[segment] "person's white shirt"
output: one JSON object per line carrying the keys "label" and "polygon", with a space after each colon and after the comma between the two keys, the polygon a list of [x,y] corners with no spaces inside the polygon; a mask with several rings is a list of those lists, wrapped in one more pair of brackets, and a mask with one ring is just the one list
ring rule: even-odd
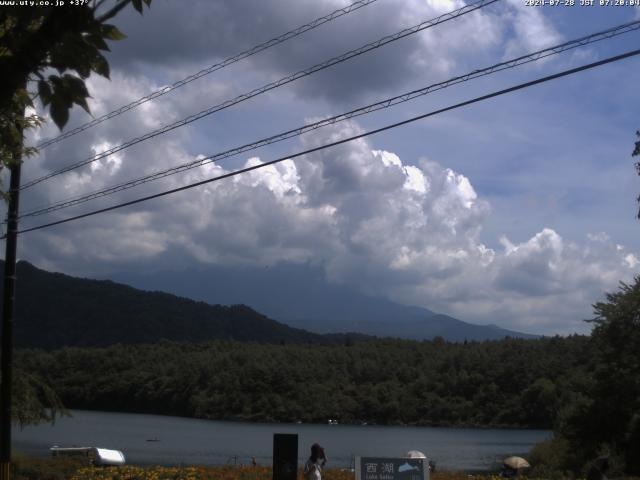
{"label": "person's white shirt", "polygon": [[304,469],[304,476],[305,480],[321,480],[321,466],[320,461],[314,462],[310,459],[306,463]]}

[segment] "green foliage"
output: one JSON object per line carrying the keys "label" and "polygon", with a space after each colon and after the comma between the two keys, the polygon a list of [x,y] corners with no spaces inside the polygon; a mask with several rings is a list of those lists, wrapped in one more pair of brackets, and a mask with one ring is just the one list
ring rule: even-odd
{"label": "green foliage", "polygon": [[48,459],[40,459],[27,457],[20,455],[14,455],[12,459],[11,474],[12,480],[69,480],[81,467],[85,466],[85,462],[76,458],[70,458],[60,457]]}
{"label": "green foliage", "polygon": [[31,372],[39,375],[53,386],[67,407],[76,408],[166,414],[230,420],[326,422],[330,417],[346,423],[524,427],[548,428],[552,425],[557,405],[571,376],[585,363],[586,337],[573,336],[568,338],[550,338],[538,340],[508,340],[463,344],[393,340],[389,339],[354,343],[349,348],[342,345],[279,345],[220,341],[203,344],[183,344],[163,342],[153,345],[117,345],[105,348],[67,348],[50,352],[30,350],[18,352],[18,361]]}
{"label": "green foliage", "polygon": [[[61,8],[54,6],[38,6],[27,8],[23,6],[4,6],[0,12],[0,170],[21,161],[22,157],[35,152],[34,147],[23,147],[23,130],[38,125],[41,119],[34,115],[25,115],[25,109],[33,106],[33,100],[39,96],[44,107],[48,107],[53,120],[61,130],[68,121],[70,108],[77,104],[90,114],[87,100],[90,96],[84,81],[94,72],[108,78],[110,74],[108,62],[101,52],[110,50],[105,40],[115,41],[126,37],[115,26],[105,23],[130,3],[142,14],[142,0],[118,0],[106,11],[99,10],[105,1],[89,2],[69,8]],[[151,0],[144,0],[148,7]]]}
{"label": "green foliage", "polygon": [[[120,0],[107,11],[101,12],[99,6],[89,3],[71,8],[58,8],[54,6],[31,8],[16,7],[3,9],[0,19],[0,70],[7,74],[0,84],[3,88],[0,98],[0,111],[5,114],[11,111],[8,107],[16,94],[31,80],[37,81],[37,90],[44,106],[50,105],[53,120],[61,129],[66,124],[70,108],[76,104],[88,111],[86,99],[90,96],[83,81],[93,72],[109,78],[108,64],[101,51],[110,51],[106,40],[115,41],[126,38],[118,28],[106,22],[131,2],[138,12],[142,13],[142,0]],[[53,69],[57,71],[58,75],[53,74],[46,77],[42,74]],[[19,114],[27,105],[24,101],[22,110],[14,111]],[[145,5],[150,6],[150,0],[145,0]]]}
{"label": "green foliage", "polygon": [[[637,136],[639,140],[635,142],[634,151],[633,149],[632,156],[636,156],[640,155],[640,130],[636,132],[636,136]],[[640,162],[636,162],[635,165],[636,170],[639,175],[640,175]],[[640,211],[639,209],[637,216],[639,219],[640,217]],[[640,204],[640,196],[638,196],[637,200]]]}
{"label": "green foliage", "polygon": [[539,420],[535,423],[543,423],[545,419],[555,418],[558,401],[557,387],[547,378],[539,378],[525,389],[522,395],[522,408],[526,410],[528,417]]}
{"label": "green foliage", "polygon": [[54,423],[57,416],[68,415],[68,413],[55,391],[44,381],[38,376],[27,372],[21,369],[16,369],[13,376],[12,404],[13,404],[12,412],[14,419],[21,427],[46,422]]}
{"label": "green foliage", "polygon": [[[0,114],[0,174],[4,167],[18,164],[22,158],[30,156],[37,152],[36,148],[24,146],[22,142],[23,131],[25,130],[39,127],[43,122],[42,118],[35,114],[26,115],[22,114]],[[24,106],[32,107],[33,105],[30,97],[26,89],[20,89],[14,97],[12,104],[14,111],[24,112]],[[0,191],[0,196],[6,199],[6,192]]]}
{"label": "green foliage", "polygon": [[571,454],[569,443],[564,439],[555,437],[537,444],[530,453],[528,459],[532,467],[530,475],[535,478],[544,478],[552,480],[569,477],[571,472],[566,469],[567,460]]}
{"label": "green foliage", "polygon": [[566,397],[556,423],[556,440],[568,446],[564,455],[558,454],[561,461],[555,462],[564,470],[585,473],[592,461],[599,456],[606,455],[610,458],[611,476],[616,472],[640,476],[640,383],[640,293],[640,275],[631,285],[622,283],[618,292],[606,294],[606,301],[594,304],[595,317],[592,321],[595,326],[588,344],[589,357],[582,375],[575,378],[570,395]]}

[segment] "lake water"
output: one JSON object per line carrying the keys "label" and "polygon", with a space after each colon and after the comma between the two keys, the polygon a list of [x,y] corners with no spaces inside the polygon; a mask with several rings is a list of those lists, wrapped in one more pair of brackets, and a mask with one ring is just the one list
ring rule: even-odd
{"label": "lake water", "polygon": [[247,464],[254,455],[260,464],[271,464],[273,433],[298,433],[300,461],[306,460],[311,444],[317,442],[325,447],[331,467],[350,467],[352,455],[371,456],[401,456],[409,450],[420,450],[437,463],[437,468],[449,470],[484,470],[492,468],[506,456],[527,453],[534,444],[550,436],[550,432],[539,430],[474,429],[298,424],[239,423],[201,420],[166,416],[80,411],[72,411],[73,417],[58,420],[54,426],[48,424],[14,430],[14,452],[40,457],[49,456],[49,446],[96,446],[121,450],[125,453],[128,463],[172,465],[211,465],[237,462]]}

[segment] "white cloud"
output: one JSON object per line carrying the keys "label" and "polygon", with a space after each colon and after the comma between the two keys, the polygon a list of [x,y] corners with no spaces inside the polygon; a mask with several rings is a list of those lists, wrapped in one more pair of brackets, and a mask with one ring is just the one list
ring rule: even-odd
{"label": "white cloud", "polygon": [[531,51],[535,51],[560,43],[562,39],[562,36],[543,14],[541,9],[527,6],[521,0],[507,0],[511,7],[511,9],[507,15],[507,24],[511,25],[514,34],[506,44],[506,52],[505,57],[510,58]]}
{"label": "white cloud", "polygon": [[[372,148],[368,141],[358,140],[319,153],[259,169],[226,181],[218,182],[109,216],[101,216],[27,236],[23,252],[26,257],[50,266],[74,264],[81,268],[118,269],[161,265],[238,264],[264,265],[280,262],[310,262],[324,266],[328,278],[335,282],[345,282],[365,292],[389,296],[398,301],[421,305],[471,320],[494,323],[536,332],[569,332],[586,328],[578,321],[589,315],[589,305],[624,278],[628,280],[639,262],[636,254],[613,242],[603,233],[588,236],[582,244],[565,241],[560,233],[546,227],[526,241],[516,243],[501,237],[502,250],[492,250],[479,240],[482,227],[491,212],[489,204],[478,195],[467,177],[426,158],[411,166],[391,152]],[[303,137],[304,149],[362,132],[356,124],[351,123]],[[192,182],[227,172],[220,165],[191,170],[181,182]],[[245,166],[261,164],[259,157],[247,158]],[[179,184],[171,177],[163,183],[167,187]],[[99,168],[90,175],[105,175]]]}
{"label": "white cloud", "polygon": [[[110,175],[115,174],[120,168],[122,164],[122,154],[120,152],[110,155],[90,164],[90,171],[93,173],[99,170],[105,170]],[[96,156],[104,152],[109,150],[115,146],[106,141],[98,144],[89,146]]]}
{"label": "white cloud", "polygon": [[[616,242],[605,232],[597,232],[577,241],[573,232],[540,221],[523,236],[506,236],[498,229],[491,247],[480,240],[483,227],[497,216],[467,170],[450,168],[450,158],[424,150],[411,157],[359,140],[308,157],[285,162],[125,210],[25,235],[20,255],[40,266],[75,273],[209,264],[271,264],[282,261],[322,264],[329,279],[407,303],[421,305],[469,320],[546,333],[585,331],[581,319],[590,316],[590,305],[621,280],[629,280],[639,265],[638,253]],[[330,35],[332,25],[242,64],[193,84],[44,151],[41,156],[30,161],[24,175],[32,178],[200,110],[257,85],[369,41],[462,5],[458,2],[390,0],[362,9],[358,16],[335,22],[343,35]],[[309,113],[301,106],[328,97],[332,113],[342,110],[344,98],[388,89],[397,93],[409,79],[424,85],[468,62],[477,68],[481,58],[509,57],[560,41],[560,35],[539,10],[525,7],[515,0],[503,6],[490,7],[398,43],[399,47],[381,50],[301,83],[296,101],[278,104],[280,92],[273,92],[273,104],[296,120]],[[112,83],[100,78],[90,80],[91,106],[96,116],[129,102],[168,82],[256,42],[268,32],[278,33],[337,7],[341,2],[254,2],[256,18],[238,15],[236,2],[214,3],[224,28],[192,33],[212,17],[204,15],[204,2],[189,10],[160,3],[151,13],[159,22],[139,30],[123,28],[131,37],[129,53],[118,46]],[[24,196],[24,207],[79,194],[198,158],[198,153],[211,154],[228,139],[216,132],[242,132],[250,139],[281,126],[271,112],[262,121],[247,102],[249,113],[227,126],[227,116],[214,127],[179,129],[64,177],[64,181],[46,182]],[[123,200],[223,174],[231,165],[212,164],[121,194]],[[523,145],[525,129],[487,115],[487,126],[469,120],[475,135],[491,138],[496,131],[504,132],[499,148]],[[362,132],[357,124],[351,123],[305,135],[302,148],[310,148]],[[130,64],[158,62],[173,56],[175,63],[156,63],[153,75]],[[170,45],[169,57],[158,55],[164,48],[144,49],[144,42]],[[265,155],[242,160],[247,167],[271,158]],[[513,188],[524,189],[515,174],[503,181]],[[51,137],[56,129],[50,124],[35,136]],[[189,44],[189,56],[184,63],[176,58]],[[513,157],[506,157],[493,171],[501,170]],[[197,135],[206,136],[206,142],[192,142]],[[81,112],[71,122],[86,119]],[[92,205],[109,205],[109,199]],[[255,27],[260,18],[264,28]],[[528,177],[532,184],[542,180]],[[457,132],[461,139],[469,132]]]}
{"label": "white cloud", "polygon": [[637,256],[631,253],[628,253],[624,258],[624,262],[628,268],[632,269],[636,267],[640,262],[640,261]]}

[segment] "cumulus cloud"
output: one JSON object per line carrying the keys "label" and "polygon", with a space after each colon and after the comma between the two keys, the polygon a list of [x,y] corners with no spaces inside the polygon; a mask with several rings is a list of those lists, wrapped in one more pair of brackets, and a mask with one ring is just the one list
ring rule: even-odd
{"label": "cumulus cloud", "polygon": [[[359,140],[305,157],[284,162],[108,216],[103,216],[25,236],[24,256],[52,269],[72,264],[81,270],[168,267],[209,264],[236,265],[261,265],[285,262],[321,264],[329,281],[348,284],[368,293],[386,296],[402,302],[421,305],[471,320],[491,322],[535,332],[558,332],[585,331],[580,321],[589,315],[589,305],[620,280],[630,278],[638,264],[637,254],[613,243],[604,233],[591,234],[582,244],[565,241],[560,233],[546,227],[527,240],[516,244],[503,236],[500,249],[491,249],[479,240],[483,224],[491,213],[490,205],[477,194],[469,178],[431,159],[422,158],[412,165],[392,152],[373,148],[366,140]],[[305,149],[362,132],[358,124],[350,123],[302,138]],[[222,166],[213,164],[189,172],[180,184],[227,173]],[[97,168],[85,173],[95,179],[111,176],[109,169]],[[261,164],[259,156],[246,159],[245,166]],[[179,184],[171,177],[164,182],[165,188]]]}
{"label": "cumulus cloud", "polygon": [[[413,157],[361,139],[341,146],[127,209],[24,235],[20,256],[45,268],[86,275],[131,269],[166,269],[206,264],[235,265],[266,265],[282,262],[309,263],[323,267],[328,280],[409,304],[421,305],[468,320],[542,333],[586,331],[582,319],[590,316],[590,305],[621,280],[629,280],[639,266],[639,254],[598,231],[579,239],[568,240],[573,232],[539,223],[516,241],[504,235],[482,241],[483,227],[497,215],[467,170],[450,168],[450,158],[424,150]],[[402,41],[400,47],[381,48],[372,58],[365,57],[297,84],[295,102],[276,91],[271,99],[278,109],[253,110],[244,116],[223,118],[202,128],[179,129],[30,190],[23,197],[24,209],[94,190],[214,153],[245,132],[252,139],[281,130],[274,111],[292,116],[298,125],[307,112],[302,107],[321,98],[337,104],[354,96],[398,89],[407,82],[438,78],[490,54],[498,58],[537,49],[561,37],[540,11],[512,2],[471,15]],[[243,2],[193,2],[188,9],[171,2],[157,2],[143,18],[128,13],[122,27],[130,37],[115,49],[113,81],[90,79],[91,109],[98,116],[194,71],[347,3],[343,1],[305,2],[247,0]],[[224,72],[147,104],[101,126],[46,149],[24,169],[27,180],[96,153],[287,73],[459,6],[462,2],[387,0],[363,9],[353,18],[345,18]],[[119,201],[227,173],[233,164],[212,164],[120,194]],[[360,125],[349,123],[305,135],[296,149],[307,149],[362,132]],[[473,121],[473,129],[488,137],[511,126],[487,127]],[[237,160],[250,167],[273,157],[260,151],[260,155]],[[56,134],[52,123],[33,135],[34,142]],[[88,119],[82,113],[73,116],[70,127]],[[55,214],[47,220],[86,210],[80,208]],[[209,28],[213,11],[218,28]],[[91,206],[110,205],[108,198]],[[504,137],[505,148],[514,139]]]}

